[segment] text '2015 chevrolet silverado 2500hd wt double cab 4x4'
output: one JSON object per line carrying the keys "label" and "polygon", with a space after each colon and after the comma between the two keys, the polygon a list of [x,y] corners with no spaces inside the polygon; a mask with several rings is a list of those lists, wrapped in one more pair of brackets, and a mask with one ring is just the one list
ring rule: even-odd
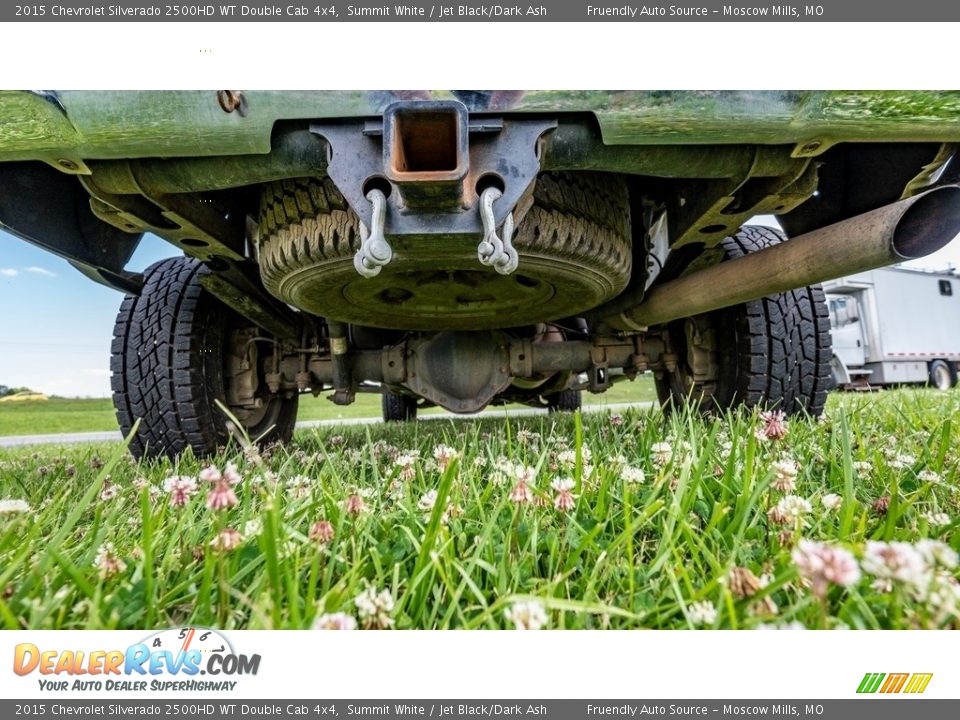
{"label": "text '2015 chevrolet silverado 2500hd wt double cab 4x4'", "polygon": [[[831,381],[830,323],[819,282],[934,252],[960,232],[960,162],[954,159],[960,137],[960,92],[641,92],[397,91],[313,92],[223,90],[142,92],[13,91],[0,93],[0,227],[69,260],[81,272],[126,294],[116,323],[111,362],[113,395],[121,428],[128,433],[140,420],[130,448],[138,456],[212,453],[228,434],[221,402],[254,438],[282,440],[292,433],[300,393],[328,393],[335,404],[351,403],[357,392],[381,392],[385,419],[412,419],[425,403],[468,414],[493,403],[518,402],[554,410],[575,409],[582,391],[602,392],[612,384],[651,370],[663,403],[696,402],[707,412],[742,404],[817,415]],[[138,274],[124,269],[144,232],[156,234],[183,252]],[[776,214],[785,232],[744,225],[757,214]]]}

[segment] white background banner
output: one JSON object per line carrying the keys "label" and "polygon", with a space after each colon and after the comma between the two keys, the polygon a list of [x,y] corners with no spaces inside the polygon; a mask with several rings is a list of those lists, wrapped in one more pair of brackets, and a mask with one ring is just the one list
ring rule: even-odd
{"label": "white background banner", "polygon": [[[807,697],[830,699],[853,698],[865,673],[934,673],[924,694],[897,698],[960,698],[956,652],[957,635],[947,631],[858,632],[854,631],[643,631],[499,632],[483,631],[385,632],[236,631],[224,633],[237,654],[261,656],[257,675],[228,676],[238,683],[232,692],[192,693],[199,697],[336,699],[353,697],[436,698],[639,698],[690,697],[719,699],[745,697],[768,699]],[[22,677],[12,671],[15,645],[30,642],[42,651],[124,651],[154,634],[138,631],[0,632],[0,695],[9,698],[93,699],[102,698],[185,697],[190,693],[43,692],[39,679],[88,680],[94,676],[41,675],[38,669]],[[116,679],[185,680],[187,676],[165,673],[156,676],[112,675]],[[195,680],[210,680],[211,676],[194,675]]]}

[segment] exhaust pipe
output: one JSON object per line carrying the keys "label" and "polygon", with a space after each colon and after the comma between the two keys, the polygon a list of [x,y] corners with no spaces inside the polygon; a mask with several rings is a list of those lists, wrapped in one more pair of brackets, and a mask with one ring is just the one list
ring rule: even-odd
{"label": "exhaust pipe", "polygon": [[[639,304],[609,314],[597,313],[608,327],[625,331],[640,331],[650,327],[840,277],[926,256],[942,248],[960,233],[960,187],[950,184],[805,234],[747,256],[740,257],[665,283],[650,290]],[[629,299],[616,300],[617,308],[623,308]]]}

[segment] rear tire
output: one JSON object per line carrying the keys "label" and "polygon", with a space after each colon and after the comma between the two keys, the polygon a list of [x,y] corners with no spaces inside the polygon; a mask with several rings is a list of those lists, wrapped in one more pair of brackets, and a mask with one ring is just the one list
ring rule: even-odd
{"label": "rear tire", "polygon": [[[145,270],[145,283],[141,296],[124,298],[115,324],[111,361],[113,400],[121,430],[127,436],[139,418],[140,423],[129,449],[136,459],[164,456],[174,458],[189,447],[199,457],[211,455],[228,440],[227,419],[215,404],[215,399],[225,403],[225,366],[231,331],[247,324],[203,288],[199,280],[209,270],[196,260],[182,257],[160,261]],[[263,408],[245,429],[252,438],[261,437],[261,443],[290,440],[296,420],[298,399],[296,395],[289,399],[276,396],[266,398]]]}
{"label": "rear tire", "polygon": [[[722,411],[739,405],[778,409],[788,414],[805,413],[816,417],[822,413],[832,380],[832,351],[828,308],[821,286],[814,285],[770,296],[729,308],[671,323],[667,329],[672,348],[678,357],[676,371],[658,373],[656,383],[659,399],[665,406],[690,400],[699,404],[704,412]],[[722,242],[727,259],[740,257],[785,241],[786,237],[772,228],[749,226]]]}
{"label": "rear tire", "polygon": [[382,414],[384,422],[402,422],[415,421],[417,417],[417,398],[412,396],[388,391],[382,395]]}
{"label": "rear tire", "polygon": [[564,412],[574,412],[581,409],[582,405],[582,390],[567,389],[547,396],[547,407],[549,413]]}
{"label": "rear tire", "polygon": [[956,384],[957,380],[957,375],[955,370],[946,362],[942,360],[935,360],[929,364],[929,385],[937,389],[944,391],[948,390]]}

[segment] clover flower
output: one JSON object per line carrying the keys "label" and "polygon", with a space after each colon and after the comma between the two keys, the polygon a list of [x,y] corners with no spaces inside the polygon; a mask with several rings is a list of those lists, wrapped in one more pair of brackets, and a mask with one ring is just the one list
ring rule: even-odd
{"label": "clover flower", "polygon": [[419,453],[415,451],[399,454],[393,463],[400,468],[399,477],[403,480],[412,480],[416,475],[416,463],[419,458]]}
{"label": "clover flower", "polygon": [[508,623],[512,623],[515,629],[520,630],[538,630],[542,628],[546,625],[548,619],[544,607],[540,602],[533,600],[528,602],[516,602],[511,607],[504,611],[504,616]]}
{"label": "clover flower", "polygon": [[665,441],[654,443],[651,447],[651,453],[654,463],[661,466],[666,464],[672,459],[673,449],[671,443]]}
{"label": "clover flower", "polygon": [[842,586],[849,586],[858,582],[861,576],[860,569],[853,555],[847,550],[820,542],[801,540],[792,553],[792,559],[800,575],[811,583],[812,593],[818,597],[824,598],[830,583]]}
{"label": "clover flower", "polygon": [[776,507],[789,522],[796,522],[802,520],[803,516],[812,512],[812,506],[805,498],[795,495],[787,495],[780,500]]}
{"label": "clover flower", "polygon": [[453,460],[459,458],[461,453],[455,449],[444,444],[440,444],[435,447],[433,451],[433,457],[441,471],[446,469]]}
{"label": "clover flower", "polygon": [[791,458],[785,457],[773,463],[773,469],[775,475],[771,487],[780,492],[789,493],[795,489],[797,473],[799,469],[797,464]]}
{"label": "clover flower", "polygon": [[313,623],[312,629],[317,630],[355,630],[357,627],[357,622],[355,618],[347,613],[339,612],[320,615]]}
{"label": "clover flower", "polygon": [[533,492],[525,481],[519,480],[514,486],[509,495],[510,501],[516,504],[523,504],[530,503],[534,500]]}
{"label": "clover flower", "polygon": [[641,484],[645,482],[645,474],[642,469],[634,466],[627,465],[622,468],[620,472],[621,478],[626,484]]}
{"label": "clover flower", "polygon": [[208,492],[206,500],[206,506],[209,510],[216,511],[226,510],[235,506],[238,504],[238,499],[236,494],[229,482],[221,476],[216,480],[213,488]]}
{"label": "clover flower", "polygon": [[553,504],[556,509],[562,512],[568,512],[575,507],[575,497],[571,492],[575,484],[573,480],[569,478],[556,478],[551,483],[551,487],[556,493]]}
{"label": "clover flower", "polygon": [[14,515],[17,514],[26,513],[30,511],[30,506],[26,501],[19,499],[4,499],[0,501],[0,516]]}
{"label": "clover flower", "polygon": [[911,544],[903,542],[887,542],[868,541],[861,564],[864,572],[875,577],[872,587],[881,592],[891,592],[896,582],[916,588],[922,588],[929,580],[929,569],[922,554]]}
{"label": "clover flower", "polygon": [[788,425],[785,419],[785,412],[778,410],[760,412],[760,418],[762,422],[762,426],[758,429],[757,434],[758,439],[765,440],[782,440],[788,433]]}
{"label": "clover flower", "polygon": [[177,508],[185,506],[193,495],[197,493],[197,484],[194,478],[187,476],[170,476],[164,480],[163,489],[169,496],[169,503],[172,507]]}
{"label": "clover flower", "polygon": [[327,520],[320,520],[312,524],[308,535],[309,539],[321,545],[328,544],[334,538],[334,526]]}
{"label": "clover flower", "polygon": [[931,526],[940,527],[948,525],[952,522],[951,518],[947,513],[941,512],[929,512],[924,514],[924,517]]}
{"label": "clover flower", "polygon": [[843,500],[842,495],[831,493],[822,496],[821,501],[822,506],[828,511],[835,511],[841,507]]}
{"label": "clover flower", "polygon": [[431,489],[422,495],[418,502],[417,507],[421,512],[428,513],[433,509],[437,500],[438,494],[435,489]]}
{"label": "clover flower", "polygon": [[692,624],[699,626],[705,626],[712,625],[716,622],[717,616],[717,611],[712,601],[706,600],[695,602],[688,606],[687,611],[688,618]]}
{"label": "clover flower", "polygon": [[367,629],[386,629],[392,627],[394,623],[391,614],[394,608],[394,600],[389,590],[385,589],[379,592],[374,587],[370,586],[354,599],[360,620]]}
{"label": "clover flower", "polygon": [[95,557],[93,564],[97,568],[102,579],[106,579],[125,571],[127,566],[124,560],[117,555],[113,542],[104,542],[99,548]]}
{"label": "clover flower", "polygon": [[238,530],[228,527],[221,530],[210,542],[211,547],[215,550],[227,552],[239,547],[243,541],[243,536]]}
{"label": "clover flower", "polygon": [[354,515],[359,515],[367,509],[367,506],[363,498],[360,494],[355,493],[348,496],[348,497],[344,502],[344,507],[347,513]]}

